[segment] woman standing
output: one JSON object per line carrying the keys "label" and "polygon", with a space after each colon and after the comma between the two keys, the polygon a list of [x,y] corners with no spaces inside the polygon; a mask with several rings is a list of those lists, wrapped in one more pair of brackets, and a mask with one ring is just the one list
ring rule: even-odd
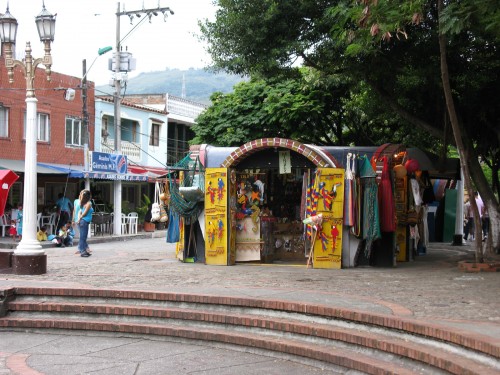
{"label": "woman standing", "polygon": [[80,210],[79,210],[77,223],[79,228],[80,234],[78,248],[81,257],[88,257],[91,255],[88,250],[88,246],[87,241],[89,226],[91,222],[92,218],[93,209],[90,200],[91,195],[89,190],[85,190],[87,189],[81,191],[79,199],[80,199]]}

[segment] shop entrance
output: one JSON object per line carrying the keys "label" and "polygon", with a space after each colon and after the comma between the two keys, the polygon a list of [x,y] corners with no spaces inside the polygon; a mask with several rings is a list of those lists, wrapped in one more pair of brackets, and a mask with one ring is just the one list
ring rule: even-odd
{"label": "shop entrance", "polygon": [[[280,174],[278,168],[260,168],[256,169],[237,169],[236,176],[237,183],[236,244],[236,261],[261,261],[265,263],[287,263],[306,264],[306,240],[302,220],[304,216],[305,193],[310,175],[315,171],[311,168],[292,168],[291,173]],[[247,209],[257,202],[259,209],[259,218],[246,215]]]}
{"label": "shop entrance", "polygon": [[[221,163],[221,168],[206,168],[206,191],[210,198],[205,202],[206,260],[207,264],[233,264],[237,262],[258,262],[284,264],[306,264],[308,255],[310,238],[302,221],[306,215],[306,192],[318,169],[333,170],[337,163],[333,158],[316,147],[304,145],[294,141],[276,138],[249,142],[235,151]],[[329,208],[325,218],[325,229],[331,232],[336,230],[333,211]],[[339,170],[341,174],[335,178],[331,171],[325,174],[325,185],[330,189],[334,188],[333,178],[343,179],[343,170]],[[327,250],[323,250],[325,268],[333,268],[325,264],[333,261],[327,255]],[[341,240],[339,241],[338,262],[340,269]],[[341,220],[342,210],[339,206],[340,217],[336,220]],[[339,197],[343,197],[343,191],[339,191]],[[322,263],[320,259],[314,265]]]}

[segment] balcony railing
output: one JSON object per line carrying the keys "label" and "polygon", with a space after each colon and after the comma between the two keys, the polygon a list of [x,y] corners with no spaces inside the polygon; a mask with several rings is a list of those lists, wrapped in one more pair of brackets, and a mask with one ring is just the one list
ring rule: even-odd
{"label": "balcony railing", "polygon": [[[131,142],[125,141],[121,141],[121,154],[126,155],[129,160],[136,162],[141,162],[141,156],[140,151],[139,144]],[[114,153],[114,139],[110,138],[105,139],[107,140],[102,140],[101,144],[102,148],[102,152],[110,153]]]}
{"label": "balcony railing", "polygon": [[183,98],[171,95],[167,95],[167,111],[171,114],[188,117],[193,119],[193,122],[208,106],[200,103]]}

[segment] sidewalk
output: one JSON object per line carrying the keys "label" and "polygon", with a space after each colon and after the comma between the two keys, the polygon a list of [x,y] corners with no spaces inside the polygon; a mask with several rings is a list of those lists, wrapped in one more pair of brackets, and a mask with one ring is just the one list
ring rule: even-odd
{"label": "sidewalk", "polygon": [[[94,254],[89,258],[82,258],[74,255],[75,248],[45,248],[48,257],[47,274],[35,276],[0,275],[0,288],[21,286],[124,289],[165,291],[224,296],[235,296],[310,302],[415,319],[452,327],[458,331],[467,331],[500,339],[500,274],[488,272],[474,274],[461,272],[457,266],[458,260],[473,259],[473,249],[468,245],[456,247],[439,243],[430,244],[426,254],[409,263],[401,263],[395,268],[381,268],[363,267],[339,270],[320,270],[297,266],[250,264],[239,264],[231,267],[209,266],[199,263],[181,263],[175,257],[175,246],[165,242],[165,232],[145,235],[104,238],[93,238],[90,246]],[[37,353],[39,358],[50,340],[59,343],[58,355],[64,356],[64,343],[71,342],[72,349],[81,342],[84,348],[92,347],[86,335],[73,332],[58,332],[56,336],[29,334],[17,332],[1,332],[0,337],[0,363],[3,352]],[[249,360],[247,367],[235,367],[234,372],[218,370],[218,374],[232,373],[251,374],[257,363],[271,363],[275,360],[260,354]],[[284,368],[274,369],[263,368],[264,373],[315,373],[315,367],[294,372],[288,361],[279,362]],[[139,352],[160,344],[150,338],[125,341]],[[116,349],[116,359],[126,356],[118,350],[120,338],[111,337],[95,339],[99,347],[108,345]],[[217,353],[218,363],[230,366],[235,358],[227,353]],[[42,345],[33,351],[26,340],[26,335]],[[46,371],[39,360],[27,363],[40,371]],[[182,355],[193,350],[215,350],[203,345],[195,349],[190,345]],[[122,372],[113,367],[116,372],[95,372],[101,374],[135,373],[126,371]],[[168,351],[174,351],[178,344],[165,343]],[[155,373],[189,373],[177,366],[176,371]],[[251,355],[240,353],[238,358]],[[206,370],[206,374],[217,373]],[[50,371],[46,374],[62,373]]]}

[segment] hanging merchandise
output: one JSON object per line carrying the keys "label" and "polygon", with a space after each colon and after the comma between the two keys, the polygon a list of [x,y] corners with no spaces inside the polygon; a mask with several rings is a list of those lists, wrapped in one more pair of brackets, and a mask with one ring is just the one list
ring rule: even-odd
{"label": "hanging merchandise", "polygon": [[179,241],[180,237],[180,217],[175,211],[171,210],[169,210],[169,225],[167,231],[166,242],[169,243],[175,243]]}
{"label": "hanging merchandise", "polygon": [[360,238],[362,234],[362,226],[361,222],[362,214],[362,198],[363,194],[361,182],[360,177],[356,174],[358,158],[357,155],[353,155],[351,167],[351,170],[353,178],[353,195],[354,199],[353,201],[354,223],[350,230],[353,235]]}
{"label": "hanging merchandise", "polygon": [[378,187],[375,179],[376,175],[367,157],[365,156],[360,158],[360,176],[363,180],[364,185],[363,190],[363,227],[362,231],[364,240],[366,240],[365,251],[365,256],[369,259],[371,254],[372,242],[381,237],[378,201]]}
{"label": "hanging merchandise", "polygon": [[154,203],[152,204],[151,215],[151,221],[153,222],[157,222],[159,221],[161,217],[160,213],[159,196],[159,184],[160,183],[156,182],[155,183]]}
{"label": "hanging merchandise", "polygon": [[[169,173],[169,192],[170,196],[169,203],[169,208],[177,213],[184,218],[197,218],[204,207],[205,187],[205,181],[204,168],[198,158],[193,162],[189,154],[174,166],[176,169],[181,171],[178,176],[174,173]],[[210,200],[215,200],[217,192],[220,194],[220,185],[219,189],[213,186],[211,191],[206,193],[210,195]]]}
{"label": "hanging merchandise", "polygon": [[380,212],[380,223],[381,231],[386,232],[393,232],[396,230],[395,209],[395,205],[393,193],[392,188],[392,184],[389,171],[388,158],[385,156],[382,157],[383,165],[381,179],[378,190],[378,197]]}
{"label": "hanging merchandise", "polygon": [[422,195],[423,204],[429,204],[435,201],[436,199],[433,186],[429,176],[429,173],[426,171],[424,171],[421,176],[421,178],[423,181],[424,185],[424,189]]}
{"label": "hanging merchandise", "polygon": [[402,179],[407,175],[407,171],[404,165],[401,164],[397,164],[399,165],[394,166],[393,170],[396,178],[398,179]]}
{"label": "hanging merchandise", "polygon": [[160,203],[160,222],[164,223],[168,221],[167,208],[167,207],[164,203]]}
{"label": "hanging merchandise", "polygon": [[[347,158],[345,174],[344,201],[344,225],[349,226],[353,226],[355,221],[354,222],[355,215],[354,179],[353,172],[351,168],[351,157],[353,157],[352,153],[348,153]],[[354,159],[352,162],[354,163]]]}
{"label": "hanging merchandise", "polygon": [[415,159],[408,159],[405,163],[405,167],[408,173],[415,173],[418,169],[419,171],[420,167],[418,161]]}
{"label": "hanging merchandise", "polygon": [[411,190],[415,206],[421,206],[423,202],[420,192],[420,186],[417,180],[413,178],[410,181],[411,186]]}
{"label": "hanging merchandise", "polygon": [[160,222],[164,223],[168,221],[167,207],[164,202],[166,197],[166,196],[163,185],[158,182],[158,201],[160,209],[160,215],[159,222]]}

